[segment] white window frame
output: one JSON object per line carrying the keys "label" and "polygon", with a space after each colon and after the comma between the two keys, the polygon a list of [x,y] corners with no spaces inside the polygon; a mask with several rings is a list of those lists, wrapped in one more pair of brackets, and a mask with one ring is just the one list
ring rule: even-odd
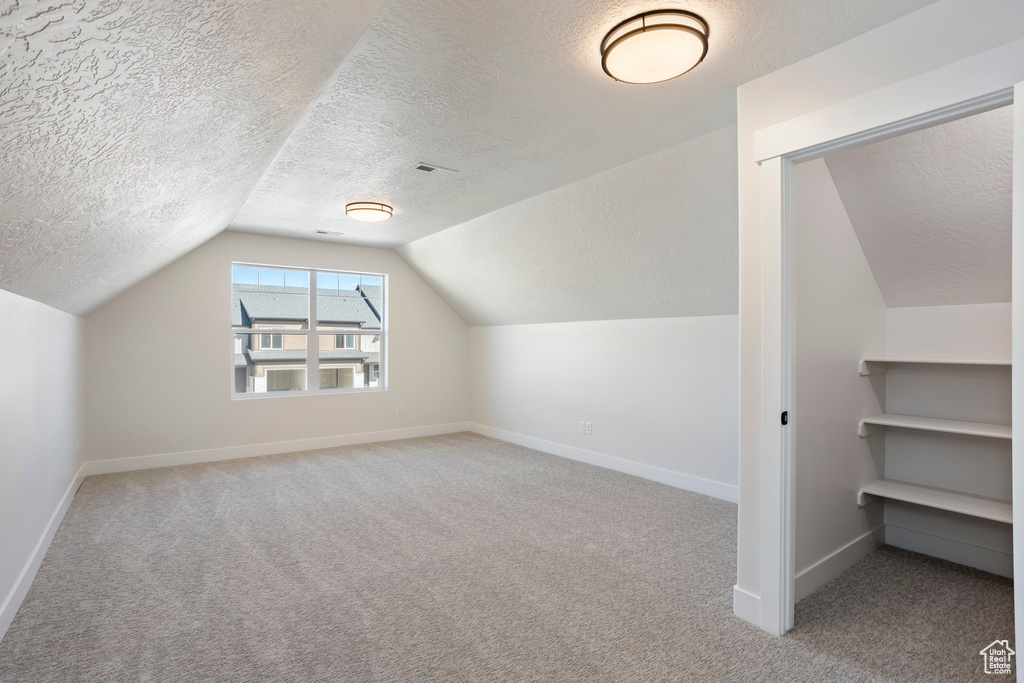
{"label": "white window frame", "polygon": [[[344,332],[335,334],[335,341],[334,350],[356,350],[357,345],[355,340],[358,335],[351,333],[347,333]],[[343,337],[346,343],[349,337],[351,337],[353,342],[352,346],[337,346],[337,337]]]}
{"label": "white window frame", "polygon": [[[270,331],[261,331],[266,328],[260,328],[260,331],[258,335],[259,339],[257,346],[258,350],[283,350],[283,338],[284,334]],[[271,337],[271,346],[263,346],[263,335]],[[280,338],[281,342],[281,346],[275,347],[273,345],[273,339],[275,336]]]}
{"label": "white window frame", "polygon": [[[301,396],[379,392],[388,390],[387,355],[388,351],[389,275],[383,273],[304,266],[266,264],[232,260],[229,269],[236,266],[308,272],[310,287],[309,320],[306,328],[292,329],[274,329],[273,334],[301,336],[306,336],[306,389],[301,391],[281,391],[257,393],[240,393],[235,391],[235,334],[262,335],[269,328],[246,327],[232,327],[230,366],[230,395],[232,400],[262,400]],[[380,330],[355,329],[348,332],[336,330],[317,330],[317,299],[316,276],[318,272],[381,278],[383,311]],[[335,336],[339,334],[366,335],[380,336],[377,386],[319,389],[319,372],[320,358],[319,339],[321,335]],[[261,337],[256,343],[256,350],[263,350]],[[227,296],[228,305],[231,306],[231,297]],[[311,382],[309,378],[316,378],[316,382]]]}

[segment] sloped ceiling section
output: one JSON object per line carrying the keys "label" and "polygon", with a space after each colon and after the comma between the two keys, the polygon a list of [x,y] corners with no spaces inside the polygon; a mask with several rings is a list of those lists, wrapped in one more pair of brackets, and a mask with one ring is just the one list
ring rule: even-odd
{"label": "sloped ceiling section", "polygon": [[[686,77],[651,87],[616,83],[600,70],[599,45],[604,34],[619,21],[653,6],[637,0],[389,0],[341,68],[332,88],[324,92],[232,223],[232,229],[312,239],[315,229],[343,232],[340,241],[393,248],[525,199],[735,123],[735,87],[927,5],[932,0],[892,0],[883,3],[842,0],[702,0],[657,2],[653,7],[682,7],[702,14],[710,23],[710,51],[704,63]],[[395,205],[395,217],[384,223],[364,225],[343,216],[346,201],[383,201]],[[428,174],[412,169],[420,161],[457,169],[458,174]]]}
{"label": "sloped ceiling section", "polygon": [[223,0],[0,0],[0,150],[0,287],[80,315],[221,231],[238,209],[287,136],[379,8],[382,0],[256,0],[240,3]]}
{"label": "sloped ceiling section", "polygon": [[399,252],[469,325],[488,325],[733,314],[737,312],[738,293],[736,128],[729,127],[570,185],[539,195],[399,248]]}
{"label": "sloped ceiling section", "polygon": [[825,160],[888,307],[899,307],[1010,302],[1011,289],[1012,107],[1006,107],[827,156]]}

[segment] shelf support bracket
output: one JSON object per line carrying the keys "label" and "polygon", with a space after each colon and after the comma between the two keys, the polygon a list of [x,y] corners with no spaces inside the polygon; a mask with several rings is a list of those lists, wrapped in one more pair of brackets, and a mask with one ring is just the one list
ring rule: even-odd
{"label": "shelf support bracket", "polygon": [[871,503],[880,499],[878,497],[860,490],[857,495],[857,503],[859,508],[862,508]]}
{"label": "shelf support bracket", "polygon": [[883,426],[870,424],[866,424],[862,419],[858,425],[858,436],[862,438],[868,437],[882,432],[886,428]]}
{"label": "shelf support bracket", "polygon": [[886,374],[888,363],[884,362],[868,361],[861,359],[859,362],[859,376],[865,376],[882,374]]}

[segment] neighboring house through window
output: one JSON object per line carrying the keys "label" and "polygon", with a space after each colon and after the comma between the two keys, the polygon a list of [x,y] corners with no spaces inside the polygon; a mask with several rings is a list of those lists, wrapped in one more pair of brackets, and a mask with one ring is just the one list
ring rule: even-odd
{"label": "neighboring house through window", "polygon": [[[383,341],[386,335],[384,310],[386,275],[264,266],[255,264],[233,263],[232,268],[232,323],[234,371],[233,396],[240,396],[286,392],[317,393],[326,391],[380,390],[385,388],[382,370],[386,365]],[[320,381],[307,382],[307,376]]]}
{"label": "neighboring house through window", "polygon": [[281,349],[283,345],[283,335],[277,334],[260,334],[260,349]]}

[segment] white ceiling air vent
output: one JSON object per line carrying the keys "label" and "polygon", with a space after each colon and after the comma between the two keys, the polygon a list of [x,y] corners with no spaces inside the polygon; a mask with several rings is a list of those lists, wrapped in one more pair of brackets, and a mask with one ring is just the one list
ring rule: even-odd
{"label": "white ceiling air vent", "polygon": [[345,233],[335,231],[319,230],[319,229],[314,231],[314,234],[328,236],[340,236]]}
{"label": "white ceiling air vent", "polygon": [[458,173],[458,171],[453,169],[447,168],[434,164],[423,162],[418,162],[412,167],[416,170],[427,173],[450,174]]}

